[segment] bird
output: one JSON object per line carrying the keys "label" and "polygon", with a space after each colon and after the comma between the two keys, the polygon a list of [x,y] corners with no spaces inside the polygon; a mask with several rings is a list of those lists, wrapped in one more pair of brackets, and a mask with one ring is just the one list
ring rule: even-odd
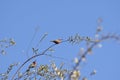
{"label": "bird", "polygon": [[62,42],[62,39],[57,39],[52,41],[50,41],[56,44],[58,44]]}
{"label": "bird", "polygon": [[31,68],[35,68],[36,64],[36,61],[33,61],[29,66],[29,70]]}

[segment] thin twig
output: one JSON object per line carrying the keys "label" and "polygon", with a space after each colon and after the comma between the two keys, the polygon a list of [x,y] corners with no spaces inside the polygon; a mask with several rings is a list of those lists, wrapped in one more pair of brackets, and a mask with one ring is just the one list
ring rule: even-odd
{"label": "thin twig", "polygon": [[37,31],[35,29],[35,31],[30,42],[29,42],[26,52],[27,58],[29,58],[29,52],[30,46],[34,39],[36,35]]}
{"label": "thin twig", "polygon": [[41,38],[35,48],[39,47],[39,45],[45,38],[48,34],[46,32]]}

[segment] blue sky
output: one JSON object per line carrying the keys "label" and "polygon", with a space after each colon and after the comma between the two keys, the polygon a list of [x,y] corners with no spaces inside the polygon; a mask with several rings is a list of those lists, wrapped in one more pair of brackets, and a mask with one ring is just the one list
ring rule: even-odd
{"label": "blue sky", "polygon": [[[25,53],[31,40],[34,33],[36,27],[39,27],[39,30],[30,46],[31,47],[33,47],[38,43],[40,36],[47,32],[48,33],[48,37],[40,44],[43,46],[40,46],[41,50],[39,51],[41,51],[45,48],[51,44],[49,41],[57,38],[64,38],[64,39],[71,35],[78,33],[83,36],[94,36],[95,31],[97,26],[97,20],[100,16],[103,20],[102,24],[104,33],[108,33],[108,32],[120,34],[120,5],[120,1],[118,0],[65,0],[14,0],[0,0],[0,39],[7,38],[14,38],[16,42],[16,46],[11,48],[7,49],[8,54],[4,56],[0,56],[0,72],[1,72],[10,64],[18,61],[23,62],[26,58],[26,54]],[[107,40],[109,41],[107,41],[103,43],[103,47],[99,49],[95,49],[94,53],[92,56],[88,56],[88,58],[87,63],[83,69],[84,74],[86,74],[93,69],[97,69],[97,73],[94,77],[90,77],[90,80],[115,80],[115,79],[119,80],[120,79],[119,75],[120,71],[119,69],[120,65],[119,61],[120,61],[119,55],[120,57],[120,49],[119,51],[120,45],[116,43],[118,42]],[[79,49],[83,44],[81,45],[73,46],[69,44],[66,44],[55,47],[56,51],[57,49],[57,54],[53,53],[54,55],[67,58],[72,60],[72,58],[76,56],[79,51]],[[31,48],[29,52],[31,53]],[[47,62],[49,61],[45,61],[43,62]]]}

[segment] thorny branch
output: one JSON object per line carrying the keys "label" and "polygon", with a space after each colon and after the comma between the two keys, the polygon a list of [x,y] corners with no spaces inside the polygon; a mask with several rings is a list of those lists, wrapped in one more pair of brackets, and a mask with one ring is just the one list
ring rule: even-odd
{"label": "thorny branch", "polygon": [[91,45],[83,54],[83,56],[82,54],[78,61],[73,68],[73,69],[69,76],[69,80],[71,80],[71,76],[72,76],[74,71],[77,70],[79,69],[77,69],[80,64],[82,61],[82,59],[86,57],[90,49],[91,51],[96,45],[105,40],[110,39],[114,39],[118,41],[120,41],[120,36],[119,35],[111,34],[107,34],[109,35],[102,36],[99,40],[95,40]]}
{"label": "thorny branch", "polygon": [[[55,46],[56,45],[58,44],[53,44],[51,45],[41,53],[35,55],[26,60],[17,70],[14,75],[13,74],[12,80],[14,80],[14,78],[21,68],[28,62],[34,58],[38,57],[39,56],[45,55],[46,52],[50,50],[49,49]],[[68,41],[66,40],[67,41],[62,41],[61,43]]]}

